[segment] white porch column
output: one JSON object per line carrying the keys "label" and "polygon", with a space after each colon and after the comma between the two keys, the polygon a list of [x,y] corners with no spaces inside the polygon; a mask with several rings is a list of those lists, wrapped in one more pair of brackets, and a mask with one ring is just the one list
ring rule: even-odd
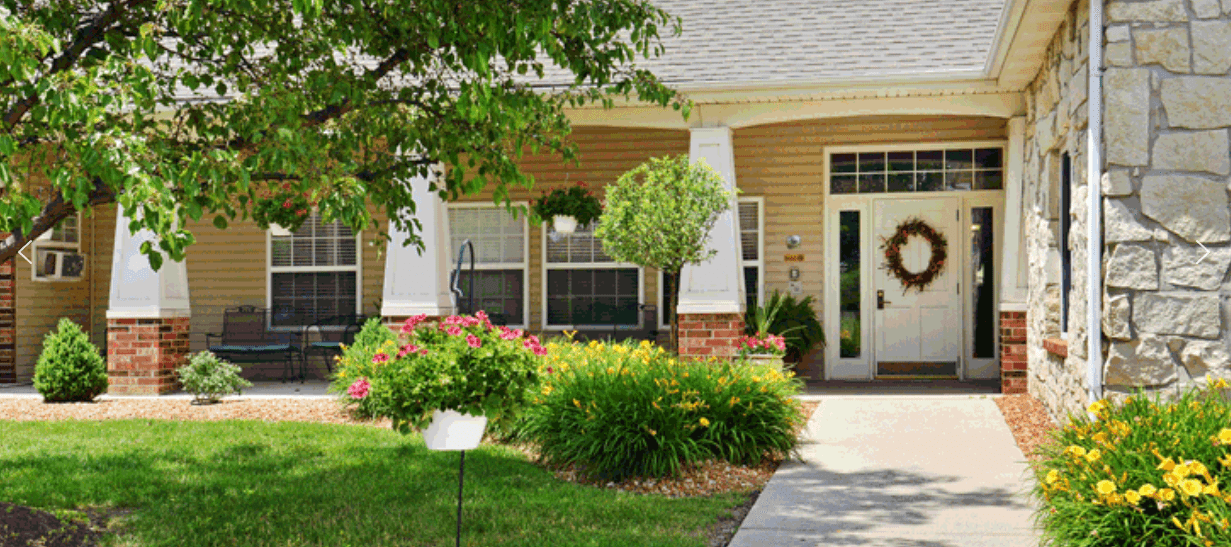
{"label": "white porch column", "polygon": [[1001,268],[999,313],[1000,347],[1000,374],[1002,382],[1002,393],[1024,393],[1026,389],[1027,353],[1026,348],[1027,312],[1027,275],[1024,269],[1026,248],[1023,204],[1025,141],[1026,118],[1018,116],[1010,119],[1008,123],[1008,146],[1006,159],[1004,233],[1001,249]]}
{"label": "white porch column", "polygon": [[140,252],[141,245],[147,241],[156,244],[156,234],[146,229],[134,234],[129,233],[130,218],[121,206],[117,206],[109,301],[106,315],[108,324],[107,345],[109,392],[115,394],[159,394],[175,390],[175,368],[182,366],[188,353],[190,309],[186,262],[164,261],[159,271],[154,271],[145,255]]}
{"label": "white porch column", "polygon": [[697,356],[715,355],[730,356],[734,354],[735,343],[742,334],[745,305],[745,291],[740,264],[740,236],[737,221],[737,204],[735,171],[731,129],[727,127],[691,128],[690,158],[692,162],[705,161],[721,175],[725,187],[731,191],[728,210],[721,214],[710,233],[710,244],[717,252],[713,258],[699,265],[686,265],[681,272],[679,302],[676,310],[679,323],[679,354]]}
{"label": "white porch column", "polygon": [[453,313],[448,282],[451,269],[451,250],[447,211],[443,200],[433,191],[429,190],[430,180],[423,177],[416,177],[409,182],[417,210],[415,214],[421,225],[420,237],[424,244],[422,253],[413,246],[403,246],[407,233],[390,224],[390,240],[386,260],[381,314],[387,323],[400,322],[411,316],[424,314],[430,317],[446,316]]}

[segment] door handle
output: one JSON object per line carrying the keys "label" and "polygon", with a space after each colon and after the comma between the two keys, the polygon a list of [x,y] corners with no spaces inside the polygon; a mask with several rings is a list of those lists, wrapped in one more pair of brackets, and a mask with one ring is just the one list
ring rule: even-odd
{"label": "door handle", "polygon": [[886,301],[884,298],[884,290],[877,290],[877,309],[883,310],[886,304],[890,304],[893,302]]}

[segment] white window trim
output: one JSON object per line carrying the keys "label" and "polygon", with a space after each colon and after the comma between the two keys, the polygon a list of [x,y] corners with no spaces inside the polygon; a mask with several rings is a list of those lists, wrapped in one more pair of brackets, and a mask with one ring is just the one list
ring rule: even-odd
{"label": "white window trim", "polygon": [[[77,242],[73,243],[56,241],[50,239],[53,229],[49,229],[42,235],[31,242],[29,249],[31,280],[36,282],[51,283],[78,282],[86,279],[86,272],[80,277],[60,279],[38,276],[38,251],[41,249],[72,252],[78,254],[83,254],[81,250],[82,240],[84,239],[82,214],[79,210],[76,214]],[[90,257],[86,257],[87,262]]]}
{"label": "white window trim", "polygon": [[[757,229],[758,239],[758,259],[754,261],[744,261],[742,250],[738,253],[740,280],[743,281],[743,270],[748,267],[756,266],[758,272],[756,292],[758,305],[765,303],[765,223],[766,217],[765,200],[764,196],[746,196],[738,198],[738,203],[758,203],[758,225]],[[657,275],[658,289],[658,321],[660,330],[670,327],[665,321],[667,304],[664,288],[664,273],[659,271]]]}
{"label": "white window trim", "polygon": [[[544,331],[551,331],[555,332],[569,330],[593,331],[628,330],[639,330],[645,327],[643,314],[639,307],[645,304],[645,269],[635,264],[619,262],[560,263],[552,265],[547,259],[547,241],[549,229],[545,226],[540,230],[541,250],[541,297],[540,308],[541,312],[540,329]],[[569,269],[581,270],[586,269],[636,269],[638,273],[638,318],[636,327],[626,327],[603,325],[549,325],[548,321],[547,300],[548,302],[547,279],[549,270],[567,270]]]}
{"label": "white window trim", "polygon": [[[362,232],[355,232],[355,244],[356,260],[354,266],[342,266],[324,267],[320,266],[306,267],[284,266],[278,267],[272,266],[272,234],[271,229],[265,229],[265,250],[266,266],[265,270],[266,292],[265,306],[266,310],[272,310],[272,274],[277,273],[348,272],[353,270],[356,274],[356,300],[355,314],[362,314],[363,306],[363,290],[364,286],[363,267],[364,254],[362,244]],[[293,326],[272,326],[272,313],[266,313],[267,329],[273,331],[301,331],[309,325]]]}
{"label": "white window trim", "polygon": [[[526,329],[530,323],[529,314],[530,310],[529,249],[530,232],[526,215],[521,215],[523,234],[522,262],[518,265],[514,263],[484,264],[479,263],[476,257],[475,270],[502,270],[521,269],[523,278],[523,314],[521,324],[507,326],[511,328]],[[474,202],[454,203],[447,204],[446,210],[451,211],[455,209],[505,209],[492,203]],[[456,265],[457,255],[452,248],[452,242],[448,241],[450,262],[446,266],[450,273]],[[513,205],[528,208],[530,202],[522,201],[514,201]],[[463,263],[464,268],[469,268],[469,260]]]}

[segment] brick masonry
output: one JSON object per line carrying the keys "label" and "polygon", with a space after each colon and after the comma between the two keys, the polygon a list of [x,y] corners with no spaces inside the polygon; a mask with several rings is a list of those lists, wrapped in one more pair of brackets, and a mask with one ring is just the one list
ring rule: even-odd
{"label": "brick masonry", "polygon": [[1001,362],[1001,389],[1003,394],[1016,394],[1027,393],[1027,358],[1026,345],[1027,331],[1026,312],[1022,311],[1000,312]]}
{"label": "brick masonry", "polygon": [[[16,300],[14,268],[13,260],[11,259],[0,265],[0,383],[16,383],[15,340],[16,336],[15,321],[15,304]],[[8,234],[0,234],[1,237]]]}
{"label": "brick masonry", "polygon": [[108,319],[108,355],[107,364],[110,386],[108,392],[114,395],[160,395],[176,390],[178,385],[174,370],[185,364],[189,350],[189,317],[129,319]]}
{"label": "brick masonry", "polygon": [[744,330],[743,314],[731,313],[729,314],[681,314],[679,318],[679,354],[683,357],[733,357],[736,352],[736,345]]}
{"label": "brick masonry", "polygon": [[[400,333],[403,325],[411,316],[382,316],[383,324],[395,333]],[[439,322],[444,316],[427,316],[423,323],[432,323]]]}

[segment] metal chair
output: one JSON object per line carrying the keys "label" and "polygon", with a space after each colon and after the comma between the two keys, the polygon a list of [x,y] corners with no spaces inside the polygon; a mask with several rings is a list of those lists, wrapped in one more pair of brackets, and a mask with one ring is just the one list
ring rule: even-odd
{"label": "metal chair", "polygon": [[342,354],[344,345],[348,346],[354,342],[355,337],[366,321],[366,316],[359,314],[340,314],[323,319],[305,328],[303,339],[305,344],[303,348],[303,355],[305,367],[310,356],[318,354],[324,357],[327,370],[332,375],[331,358]]}

